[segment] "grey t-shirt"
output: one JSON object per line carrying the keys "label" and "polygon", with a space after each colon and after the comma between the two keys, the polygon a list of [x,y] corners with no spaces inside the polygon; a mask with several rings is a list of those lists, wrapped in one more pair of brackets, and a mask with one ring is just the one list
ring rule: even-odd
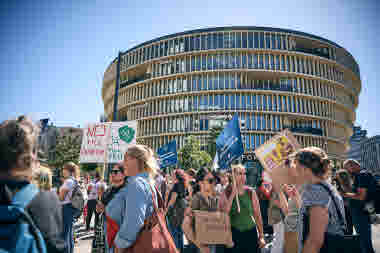
{"label": "grey t-shirt", "polygon": [[[334,234],[344,235],[342,223],[339,219],[339,217],[333,201],[330,196],[329,192],[320,185],[316,184],[310,184],[306,185],[302,194],[302,204],[299,213],[299,222],[298,226],[299,238],[299,252],[302,252],[303,243],[303,230],[304,222],[305,215],[308,215],[308,211],[310,207],[317,206],[328,208],[329,215],[329,219],[327,227],[327,232]],[[323,182],[323,184],[329,187],[333,194],[338,207],[340,210],[340,212],[344,219],[344,225],[345,223],[345,219],[344,204],[342,199],[336,190],[327,182]]]}

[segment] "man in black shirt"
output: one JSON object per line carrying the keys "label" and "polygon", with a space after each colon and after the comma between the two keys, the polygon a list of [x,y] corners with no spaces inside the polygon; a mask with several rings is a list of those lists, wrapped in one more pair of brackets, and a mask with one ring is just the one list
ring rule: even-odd
{"label": "man in black shirt", "polygon": [[364,209],[365,204],[372,192],[373,186],[372,188],[373,179],[372,175],[365,170],[361,168],[360,164],[356,160],[351,159],[344,161],[343,168],[346,169],[353,177],[354,182],[353,185],[353,192],[349,193],[344,193],[342,196],[349,199],[349,204],[352,214],[353,222],[355,229],[360,235],[360,241],[361,245],[362,253],[373,253],[375,252],[372,245],[372,235],[370,218],[368,213]]}

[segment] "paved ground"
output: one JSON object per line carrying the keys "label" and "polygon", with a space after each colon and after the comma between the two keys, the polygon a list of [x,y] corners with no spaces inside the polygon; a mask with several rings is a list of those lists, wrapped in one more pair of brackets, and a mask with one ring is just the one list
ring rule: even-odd
{"label": "paved ground", "polygon": [[85,231],[85,225],[82,223],[77,223],[75,224],[74,225],[74,229],[77,240],[77,243],[75,244],[74,253],[87,253],[91,252],[91,245],[93,237],[93,231]]}
{"label": "paved ground", "polygon": [[[92,237],[89,238],[85,236],[83,236],[79,238],[78,242],[75,246],[75,253],[90,253],[91,251],[91,247]],[[376,225],[378,226],[373,226],[372,230],[373,232],[374,248],[376,252],[380,253],[380,225]]]}
{"label": "paved ground", "polygon": [[373,226],[372,231],[372,238],[374,242],[374,244],[373,245],[376,252],[380,253],[380,225],[376,225],[378,226]]}

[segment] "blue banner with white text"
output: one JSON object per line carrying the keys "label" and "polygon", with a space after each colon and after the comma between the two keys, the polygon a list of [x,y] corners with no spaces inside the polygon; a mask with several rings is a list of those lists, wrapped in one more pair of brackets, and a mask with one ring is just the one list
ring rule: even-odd
{"label": "blue banner with white text", "polygon": [[220,170],[224,170],[228,169],[232,162],[238,158],[244,153],[244,149],[242,141],[240,128],[239,121],[237,114],[229,121],[224,129],[218,137],[216,141],[216,147],[218,155],[218,163]]}
{"label": "blue banner with white text", "polygon": [[176,165],[177,163],[177,156],[176,141],[174,140],[167,144],[159,148],[158,147],[157,153],[159,157],[159,160],[160,168],[164,168],[169,166],[172,165]]}

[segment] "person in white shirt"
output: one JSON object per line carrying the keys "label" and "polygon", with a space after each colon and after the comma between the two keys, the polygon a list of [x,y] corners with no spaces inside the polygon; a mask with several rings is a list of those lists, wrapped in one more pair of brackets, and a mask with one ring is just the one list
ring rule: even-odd
{"label": "person in white shirt", "polygon": [[99,220],[99,216],[97,212],[96,211],[96,207],[97,201],[99,198],[99,191],[101,192],[100,193],[104,192],[105,189],[104,184],[101,179],[100,173],[96,172],[94,181],[89,183],[87,190],[88,190],[87,214],[86,219],[86,230],[90,230],[90,224],[92,219],[93,213],[95,216],[95,224],[94,226],[95,228]]}
{"label": "person in white shirt", "polygon": [[79,176],[80,172],[79,173],[79,168],[74,162],[70,162],[65,164],[62,170],[64,180],[63,184],[60,188],[59,193],[59,199],[61,200],[63,211],[63,216],[64,230],[63,232],[65,240],[65,246],[67,250],[66,253],[74,253],[73,228],[73,223],[75,211],[72,205],[71,200],[72,195],[74,188],[78,183]]}

